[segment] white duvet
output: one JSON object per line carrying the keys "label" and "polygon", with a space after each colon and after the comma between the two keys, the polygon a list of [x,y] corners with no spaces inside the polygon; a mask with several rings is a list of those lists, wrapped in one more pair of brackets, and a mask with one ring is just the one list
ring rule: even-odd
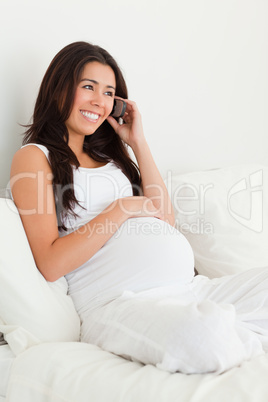
{"label": "white duvet", "polygon": [[94,344],[105,350],[145,364],[152,364],[163,370],[188,374],[206,373],[210,372],[221,373],[268,351],[268,268],[249,270],[240,274],[217,278],[210,280],[203,276],[197,276],[190,284],[169,286],[136,293],[132,292],[126,292],[120,297],[102,307],[81,315],[82,319],[81,336],[83,341]]}
{"label": "white duvet", "polygon": [[[131,361],[101,349],[97,346],[82,342],[67,342],[41,343],[18,354],[12,365],[6,397],[7,402],[133,402],[170,402],[174,401],[187,402],[236,402],[267,402],[268,388],[268,356],[265,352],[267,348],[267,326],[261,321],[265,318],[267,323],[267,291],[268,269],[257,269],[243,273],[241,282],[241,276],[220,278],[211,281],[201,276],[197,277],[195,292],[190,293],[206,300],[200,311],[204,318],[209,317],[208,326],[211,336],[204,339],[206,323],[203,319],[189,331],[177,333],[184,341],[183,348],[177,348],[178,354],[177,362],[183,371],[189,370],[189,365],[192,361],[194,368],[198,364],[206,368],[209,362],[213,362],[216,354],[221,364],[217,372],[206,374],[193,374],[171,373],[165,370],[172,371],[174,359],[169,357],[156,367],[148,362],[144,365],[140,363]],[[146,303],[145,315],[150,315],[150,304],[156,300],[156,293],[152,292],[143,292],[143,298],[138,295],[138,301],[142,300],[142,308]],[[185,298],[185,304],[180,303],[181,313],[185,319],[194,305],[198,311],[198,304],[189,303]],[[104,346],[108,348],[112,345],[117,347],[116,353],[120,353],[125,347],[120,338],[108,337],[117,341]],[[135,304],[136,294],[126,294],[124,298],[126,302]],[[177,308],[174,298],[165,298],[164,304]],[[167,324],[163,322],[156,333],[162,335]],[[220,312],[221,326],[213,325],[217,322],[217,313]],[[143,322],[142,309],[140,309],[138,323]],[[135,350],[135,338],[130,346],[129,351]],[[148,348],[145,354],[137,359],[142,360],[148,353]],[[234,310],[228,303],[235,305],[237,317]],[[174,344],[180,345],[177,339],[173,339]],[[191,345],[192,351],[187,346],[187,339]],[[219,344],[215,343],[215,339],[222,340]],[[215,306],[220,306],[217,311],[213,311]],[[119,309],[117,313],[122,314],[123,309]],[[222,304],[223,298],[227,304]],[[192,353],[191,359],[187,353]],[[129,305],[126,311],[130,312]]]}
{"label": "white duvet", "polygon": [[63,343],[45,343],[31,348],[18,356],[14,362],[6,398],[7,402],[96,402],[171,402],[175,401],[186,402],[254,402],[267,402],[268,388],[268,355],[263,355],[230,370],[220,375],[213,374],[199,375],[187,375],[179,373],[171,374],[149,365],[144,366],[138,363],[134,363],[104,351],[95,346],[84,343],[67,342]]}

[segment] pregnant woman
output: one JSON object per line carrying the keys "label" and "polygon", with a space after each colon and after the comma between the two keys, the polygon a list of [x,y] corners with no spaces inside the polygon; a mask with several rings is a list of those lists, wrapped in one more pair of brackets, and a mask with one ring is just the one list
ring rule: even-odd
{"label": "pregnant woman", "polygon": [[[170,198],[152,156],[144,135],[140,113],[135,103],[128,99],[127,88],[122,74],[116,62],[106,50],[85,42],[75,42],[62,49],[52,61],[43,79],[36,102],[32,124],[28,126],[22,148],[15,154],[11,169],[12,195],[19,210],[37,267],[48,281],[54,281],[63,276],[68,280],[69,291],[81,320],[81,341],[94,343],[102,348],[130,359],[155,365],[161,369],[188,373],[221,372],[266,351],[268,344],[268,271],[263,269],[249,271],[244,274],[212,280],[199,276],[194,277],[194,260],[191,248],[184,236],[174,226],[174,214]],[[111,115],[114,103],[124,99],[126,108],[119,120]],[[128,145],[133,150],[137,163],[133,162],[128,153]]]}

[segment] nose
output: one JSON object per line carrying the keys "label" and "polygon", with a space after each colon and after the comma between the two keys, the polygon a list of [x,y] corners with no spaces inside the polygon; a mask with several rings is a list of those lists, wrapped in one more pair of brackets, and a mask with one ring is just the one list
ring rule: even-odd
{"label": "nose", "polygon": [[94,94],[94,95],[91,101],[94,106],[104,107],[104,98],[103,94],[99,91],[95,91]]}

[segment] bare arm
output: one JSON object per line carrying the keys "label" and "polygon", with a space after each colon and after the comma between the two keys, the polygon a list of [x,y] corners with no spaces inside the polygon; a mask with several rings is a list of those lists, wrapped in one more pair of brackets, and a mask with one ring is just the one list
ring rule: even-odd
{"label": "bare arm", "polygon": [[137,160],[140,169],[142,180],[142,186],[144,195],[152,200],[156,208],[161,214],[163,220],[174,226],[175,221],[173,207],[166,187],[156,165],[148,145],[146,141],[145,141],[133,147],[133,150]]}
{"label": "bare arm", "polygon": [[[89,259],[112,237],[115,232],[128,218],[136,216],[159,216],[152,202],[145,197],[127,197],[115,201],[100,214],[78,230],[60,239],[58,232],[57,221],[52,183],[52,174],[50,166],[43,152],[34,146],[29,146],[18,151],[14,157],[11,169],[11,187],[14,201],[19,211],[26,234],[38,269],[48,281],[54,281],[79,267]],[[106,230],[99,231],[101,224]]]}
{"label": "bare arm", "polygon": [[154,160],[147,142],[145,138],[140,114],[135,102],[126,99],[127,105],[126,113],[124,116],[125,125],[120,125],[111,116],[107,119],[124,142],[131,146],[136,158],[140,169],[142,180],[142,185],[144,196],[150,198],[161,215],[161,218],[173,226],[175,223],[173,207],[166,187]]}

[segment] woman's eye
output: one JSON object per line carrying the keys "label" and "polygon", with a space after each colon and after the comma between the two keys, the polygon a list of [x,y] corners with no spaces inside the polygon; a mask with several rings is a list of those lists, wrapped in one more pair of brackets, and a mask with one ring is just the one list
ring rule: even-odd
{"label": "woman's eye", "polygon": [[93,90],[93,86],[91,85],[87,85],[83,86],[83,88]]}
{"label": "woman's eye", "polygon": [[107,91],[105,94],[112,97],[114,96],[114,93],[113,92]]}

